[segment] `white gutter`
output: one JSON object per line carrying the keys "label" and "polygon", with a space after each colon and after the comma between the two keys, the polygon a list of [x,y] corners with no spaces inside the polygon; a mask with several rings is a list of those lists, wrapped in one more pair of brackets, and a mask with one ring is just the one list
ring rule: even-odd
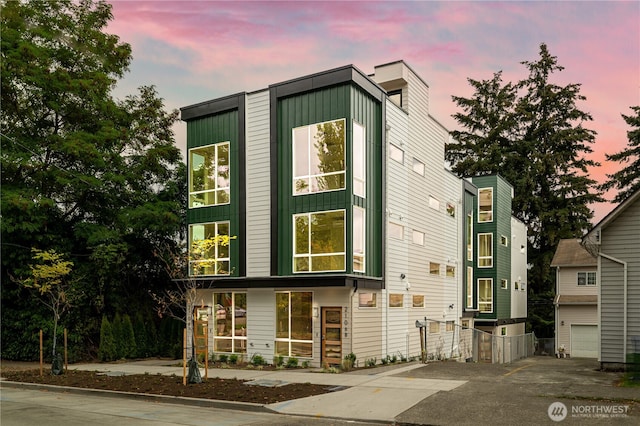
{"label": "white gutter", "polygon": [[[623,265],[623,363],[626,363],[627,343],[627,309],[628,311],[627,302],[627,289],[628,285],[627,272],[627,262],[621,260],[601,252],[599,252],[599,256],[607,259],[616,263]],[[599,257],[598,262],[598,270],[601,271],[601,260]],[[599,305],[602,303],[600,298]]]}

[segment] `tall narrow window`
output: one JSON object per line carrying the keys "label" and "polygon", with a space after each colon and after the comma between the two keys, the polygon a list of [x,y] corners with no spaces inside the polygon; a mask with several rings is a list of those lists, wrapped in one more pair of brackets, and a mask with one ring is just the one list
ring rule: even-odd
{"label": "tall narrow window", "polygon": [[473,217],[472,212],[469,212],[467,216],[467,229],[466,236],[467,242],[466,240],[467,246],[467,260],[472,262],[473,258]]}
{"label": "tall narrow window", "polygon": [[229,142],[217,143],[219,144],[209,145],[204,147],[194,148],[189,151],[189,163],[190,167],[189,180],[189,208],[199,207],[213,205],[228,204],[230,201],[230,169]]}
{"label": "tall narrow window", "polygon": [[466,292],[466,307],[468,308],[472,308],[473,306],[473,285],[474,281],[473,272],[473,267],[467,267]]}
{"label": "tall narrow window", "polygon": [[478,234],[478,266],[482,268],[488,268],[493,266],[493,234],[489,233]]}
{"label": "tall narrow window", "polygon": [[203,276],[212,275],[229,275],[230,271],[230,261],[229,246],[220,241],[216,237],[229,236],[229,222],[218,222],[212,223],[190,225],[189,230],[189,276],[201,275]]}
{"label": "tall narrow window", "polygon": [[478,307],[480,312],[484,312],[488,313],[493,312],[493,279],[478,279]]}
{"label": "tall narrow window", "polygon": [[312,313],[313,307],[312,292],[278,292],[276,295],[276,330],[275,355],[303,357],[311,358],[313,353],[313,320]]}
{"label": "tall narrow window", "polygon": [[345,165],[346,161],[345,152],[345,119],[332,121],[300,127],[293,129],[293,195],[299,195],[345,189]]}
{"label": "tall narrow window", "polygon": [[493,222],[493,188],[483,188],[479,190],[478,205],[478,222]]}
{"label": "tall narrow window", "polygon": [[345,271],[345,210],[297,214],[293,216],[293,232],[294,236],[293,243],[294,253],[293,272],[300,272]]}
{"label": "tall narrow window", "polygon": [[215,352],[226,352],[245,353],[247,340],[247,312],[246,293],[224,292],[226,293],[214,293],[214,313],[215,317],[214,340],[213,348]]}
{"label": "tall narrow window", "polygon": [[366,233],[365,228],[365,209],[355,206],[354,205],[353,214],[353,272],[365,272],[365,237]]}
{"label": "tall narrow window", "polygon": [[355,195],[365,198],[366,192],[366,182],[365,178],[366,174],[366,135],[364,126],[354,121],[353,124],[352,160],[353,164],[353,191]]}

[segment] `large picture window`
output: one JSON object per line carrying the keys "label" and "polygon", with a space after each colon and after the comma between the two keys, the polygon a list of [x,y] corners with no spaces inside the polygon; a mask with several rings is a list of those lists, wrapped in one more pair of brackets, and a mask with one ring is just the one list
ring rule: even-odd
{"label": "large picture window", "polygon": [[484,312],[489,313],[493,312],[493,279],[478,279],[478,307],[480,312]]}
{"label": "large picture window", "polygon": [[365,272],[365,233],[366,235],[365,226],[365,209],[355,206],[354,205],[353,214],[353,272]]}
{"label": "large picture window", "polygon": [[493,188],[483,188],[479,189],[478,206],[478,222],[493,222]]}
{"label": "large picture window", "polygon": [[276,331],[275,354],[285,356],[307,357],[312,358],[313,341],[312,292],[278,292],[276,295]]}
{"label": "large picture window", "polygon": [[217,143],[219,144],[209,145],[204,147],[194,148],[189,151],[189,162],[190,166],[189,181],[189,207],[191,208],[214,205],[227,204],[230,202],[230,146],[229,142]]}
{"label": "large picture window", "polygon": [[300,127],[293,129],[293,195],[298,195],[345,189],[345,165],[346,161],[345,152],[345,119],[332,121]]}
{"label": "large picture window", "polygon": [[226,293],[214,293],[214,308],[213,317],[215,318],[214,337],[214,343],[213,348],[215,352],[226,352],[245,353],[247,340],[247,312],[246,293],[224,292]]}
{"label": "large picture window", "polygon": [[229,246],[215,240],[215,236],[230,236],[229,230],[230,226],[229,222],[213,222],[215,223],[198,224],[190,225],[189,230],[189,273],[191,276],[230,275],[230,257]]}
{"label": "large picture window", "polygon": [[489,233],[482,233],[478,235],[478,266],[482,268],[488,268],[493,266],[493,234]]}
{"label": "large picture window", "polygon": [[365,198],[366,194],[366,135],[364,126],[356,122],[353,122],[352,160],[353,164],[353,193],[358,196]]}
{"label": "large picture window", "polygon": [[293,216],[294,251],[293,272],[309,272],[344,271],[346,263],[345,258],[345,210],[297,214]]}

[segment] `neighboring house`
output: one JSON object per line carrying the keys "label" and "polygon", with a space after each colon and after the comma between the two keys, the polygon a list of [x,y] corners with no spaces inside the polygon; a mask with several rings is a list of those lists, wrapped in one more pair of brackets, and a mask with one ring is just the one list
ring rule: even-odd
{"label": "neighboring house", "polygon": [[598,331],[598,297],[597,274],[597,259],[583,247],[580,240],[574,239],[564,239],[559,242],[550,266],[556,267],[556,294],[554,302],[555,310],[555,349],[558,356],[565,356],[591,358],[597,358],[599,346]]}
{"label": "neighboring house", "polygon": [[181,117],[187,124],[189,199],[187,216],[189,246],[208,237],[225,234],[235,237],[228,247],[216,246],[191,260],[190,275],[199,282],[197,316],[201,319],[205,310],[212,325],[206,330],[209,352],[242,354],[249,358],[258,354],[270,362],[275,355],[298,358],[314,365],[338,364],[351,351],[359,360],[419,356],[422,347],[416,321],[428,319],[428,352],[446,358],[457,355],[462,312],[466,222],[463,206],[475,197],[473,186],[444,169],[444,148],[450,133],[429,114],[429,87],[403,60],[377,67],[369,77],[351,65],[271,85],[263,90],[229,96],[181,108]]}
{"label": "neighboring house", "polygon": [[[473,312],[473,327],[498,336],[511,336],[524,334],[527,314],[527,231],[525,225],[511,215],[512,209],[513,187],[499,175],[471,177],[472,184],[477,188],[478,196],[473,199],[474,208],[467,210],[467,228],[472,228],[473,241],[467,241],[467,257],[465,283],[466,304],[465,309],[465,317],[470,317]],[[476,292],[475,298],[471,294],[472,290]]]}
{"label": "neighboring house", "polygon": [[638,363],[640,359],[640,191],[637,191],[620,204],[597,224],[593,228],[583,239],[583,246],[597,257],[597,280],[599,292],[600,356],[599,360],[603,368],[617,368],[632,362]]}

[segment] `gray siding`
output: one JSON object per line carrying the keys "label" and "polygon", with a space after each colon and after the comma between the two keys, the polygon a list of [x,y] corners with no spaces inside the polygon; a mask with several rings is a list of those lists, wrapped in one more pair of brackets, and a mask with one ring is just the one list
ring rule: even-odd
{"label": "gray siding", "polygon": [[268,154],[270,149],[269,126],[269,90],[259,92],[247,95],[246,132],[246,204],[247,208],[246,217],[246,273],[247,277],[264,276],[270,276],[270,231],[271,227],[270,212],[270,164]]}
{"label": "gray siding", "polygon": [[[630,205],[601,232],[601,253],[618,259],[627,263],[628,270],[627,275],[627,353],[640,352],[640,343],[634,344],[634,339],[640,339],[640,243],[640,199],[636,199],[635,203]],[[623,346],[624,302],[623,265],[600,256],[599,260],[601,295],[601,362],[624,362]]]}

